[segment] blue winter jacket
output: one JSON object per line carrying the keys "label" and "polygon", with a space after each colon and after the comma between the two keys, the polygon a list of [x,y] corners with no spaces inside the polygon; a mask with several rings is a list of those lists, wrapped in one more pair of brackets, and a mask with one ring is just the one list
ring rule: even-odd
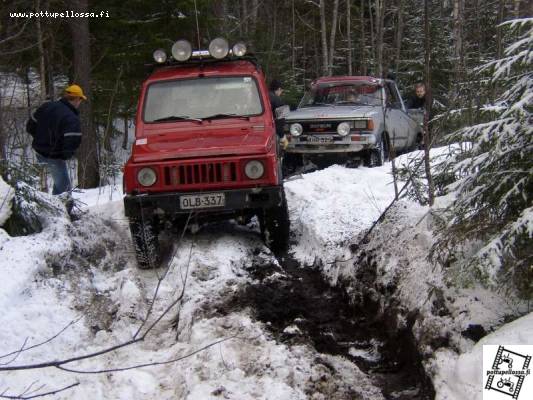
{"label": "blue winter jacket", "polygon": [[47,158],[62,159],[66,160],[72,157],[79,146],[81,142],[81,131],[79,115],[79,111],[65,99],[58,100],[60,101],[47,102],[41,105],[33,114],[27,123],[26,129],[33,137],[33,141],[32,146],[36,152]]}

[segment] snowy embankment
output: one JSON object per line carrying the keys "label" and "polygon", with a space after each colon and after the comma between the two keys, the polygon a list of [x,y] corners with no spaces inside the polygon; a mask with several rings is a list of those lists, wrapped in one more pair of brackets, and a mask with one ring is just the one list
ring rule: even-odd
{"label": "snowy embankment", "polygon": [[[90,353],[130,340],[141,325],[143,333],[185,289],[184,295],[141,342],[96,357],[63,366],[78,371],[110,370],[143,364],[171,361],[208,346],[205,350],[183,360],[141,368],[95,374],[76,373],[52,368],[0,373],[0,393],[19,394],[35,381],[30,390],[44,392],[80,382],[74,387],[55,396],[64,399],[226,398],[231,399],[379,399],[384,398],[357,367],[342,357],[319,354],[307,345],[287,345],[276,342],[263,324],[255,320],[249,306],[232,307],[241,291],[250,285],[253,268],[279,263],[260,241],[256,226],[242,227],[229,223],[215,225],[185,238],[170,249],[167,273],[152,301],[159,279],[165,270],[140,271],[136,267],[119,188],[106,187],[76,194],[88,212],[74,224],[69,221],[61,204],[51,196],[41,195],[51,206],[40,216],[44,231],[27,236],[11,237],[0,228],[0,308],[0,355],[15,352],[0,360],[10,366],[57,360]],[[292,227],[297,239],[291,250],[303,265],[318,265],[331,284],[341,283],[354,299],[363,294],[380,305],[380,311],[391,315],[391,328],[411,330],[441,399],[452,399],[450,378],[456,362],[462,363],[456,352],[471,352],[475,343],[460,333],[477,323],[488,331],[502,324],[504,317],[516,314],[516,307],[495,294],[479,288],[455,289],[446,285],[441,271],[432,268],[426,258],[433,241],[432,222],[428,209],[407,201],[398,202],[364,245],[352,246],[394,198],[390,164],[379,168],[349,169],[337,166],[310,173],[286,183]],[[7,192],[0,181],[1,204]],[[284,271],[280,268],[276,279],[283,279]],[[49,342],[34,348],[29,347],[52,338]],[[142,325],[147,313],[149,323]]]}
{"label": "snowy embankment", "polygon": [[[528,312],[527,304],[512,300],[506,293],[491,291],[476,285],[465,288],[454,287],[447,278],[445,271],[431,263],[428,259],[435,237],[435,226],[431,209],[408,200],[400,200],[393,205],[382,222],[377,225],[365,243],[361,242],[362,234],[391,202],[394,196],[390,164],[373,169],[360,168],[351,170],[336,166],[307,175],[300,179],[286,184],[291,212],[293,228],[300,237],[294,249],[296,256],[305,264],[318,265],[331,284],[341,284],[356,303],[367,300],[378,307],[378,318],[387,318],[390,331],[407,331],[419,351],[428,375],[432,378],[436,392],[436,399],[460,400],[465,398],[464,393],[482,395],[483,383],[479,383],[481,375],[470,383],[468,374],[462,379],[453,378],[455,369],[466,368],[467,363],[479,359],[482,346],[474,345],[484,334],[496,331],[490,343],[512,343],[519,335],[523,338],[515,344],[533,344],[531,324],[515,325],[519,332],[514,335],[498,334],[499,330],[509,332],[504,323]],[[421,151],[402,155],[397,160],[397,165],[408,164],[413,157],[421,158]],[[449,148],[432,149],[432,158],[445,157]],[[435,208],[445,207],[450,198],[438,198]],[[463,353],[476,354],[466,358],[458,356]],[[481,372],[482,364],[478,364],[475,370]]]}
{"label": "snowy embankment", "polygon": [[[112,352],[81,361],[65,364],[65,368],[87,372],[127,368],[141,364],[164,363],[143,368],[92,374],[50,368],[0,373],[0,392],[18,396],[33,382],[28,392],[40,393],[79,383],[68,390],[57,394],[55,398],[68,399],[224,398],[233,399],[343,399],[354,395],[362,399],[382,399],[381,394],[355,366],[341,357],[317,354],[305,345],[288,347],[275,341],[262,324],[253,319],[249,309],[232,310],[230,306],[237,292],[250,283],[249,268],[266,263],[277,264],[276,260],[260,241],[257,231],[227,223],[186,237],[172,252],[167,276],[161,282],[150,316],[141,333],[177,299],[185,285],[184,296],[142,341]],[[0,316],[1,332],[0,355],[11,354],[0,359],[7,366],[17,366],[64,359],[99,351],[131,339],[149,311],[158,281],[163,271],[140,271],[136,267],[119,193],[108,188],[75,195],[89,205],[88,213],[71,225],[59,201],[43,194],[43,200],[53,205],[55,212],[42,214],[43,232],[23,237],[10,237],[2,230],[0,278],[3,282],[0,306],[4,311]],[[207,349],[180,361],[170,362],[203,348]],[[29,347],[50,340],[34,348]]]}

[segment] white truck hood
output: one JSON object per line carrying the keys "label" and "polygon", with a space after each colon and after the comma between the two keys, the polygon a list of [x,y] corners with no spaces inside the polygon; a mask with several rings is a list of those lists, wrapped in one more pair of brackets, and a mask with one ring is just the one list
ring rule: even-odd
{"label": "white truck hood", "polygon": [[319,119],[337,119],[335,120],[346,118],[368,118],[377,116],[382,114],[382,108],[378,106],[319,106],[317,107],[303,107],[289,113],[284,117],[286,121],[312,120]]}

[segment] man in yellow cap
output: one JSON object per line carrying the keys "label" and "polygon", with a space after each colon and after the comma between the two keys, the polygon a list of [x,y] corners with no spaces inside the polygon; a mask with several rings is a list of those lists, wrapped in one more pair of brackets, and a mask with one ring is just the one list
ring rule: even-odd
{"label": "man in yellow cap", "polygon": [[71,183],[67,167],[66,160],[71,159],[81,142],[81,129],[78,109],[82,101],[87,99],[80,86],[73,84],[65,88],[63,97],[59,100],[44,103],[35,111],[27,122],[26,129],[33,137],[32,146],[36,153],[37,160],[41,163],[46,164],[50,171],[54,182],[53,189],[53,194],[60,194],[71,190]]}

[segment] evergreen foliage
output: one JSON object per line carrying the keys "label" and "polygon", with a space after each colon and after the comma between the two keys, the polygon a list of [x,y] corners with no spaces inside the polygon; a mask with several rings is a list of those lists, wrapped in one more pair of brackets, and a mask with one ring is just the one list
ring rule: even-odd
{"label": "evergreen foliage", "polygon": [[490,72],[493,76],[487,84],[497,88],[500,95],[495,103],[479,110],[480,122],[460,129],[449,137],[449,141],[467,143],[463,150],[450,157],[444,165],[443,179],[448,182],[451,170],[455,181],[446,188],[456,197],[443,214],[445,220],[433,253],[434,258],[447,265],[452,266],[455,274],[466,282],[476,279],[493,286],[518,289],[522,297],[530,299],[533,295],[533,127],[532,123],[533,99],[533,17],[506,22],[504,26],[511,41],[507,47],[502,58],[487,63],[477,69],[478,73]]}

